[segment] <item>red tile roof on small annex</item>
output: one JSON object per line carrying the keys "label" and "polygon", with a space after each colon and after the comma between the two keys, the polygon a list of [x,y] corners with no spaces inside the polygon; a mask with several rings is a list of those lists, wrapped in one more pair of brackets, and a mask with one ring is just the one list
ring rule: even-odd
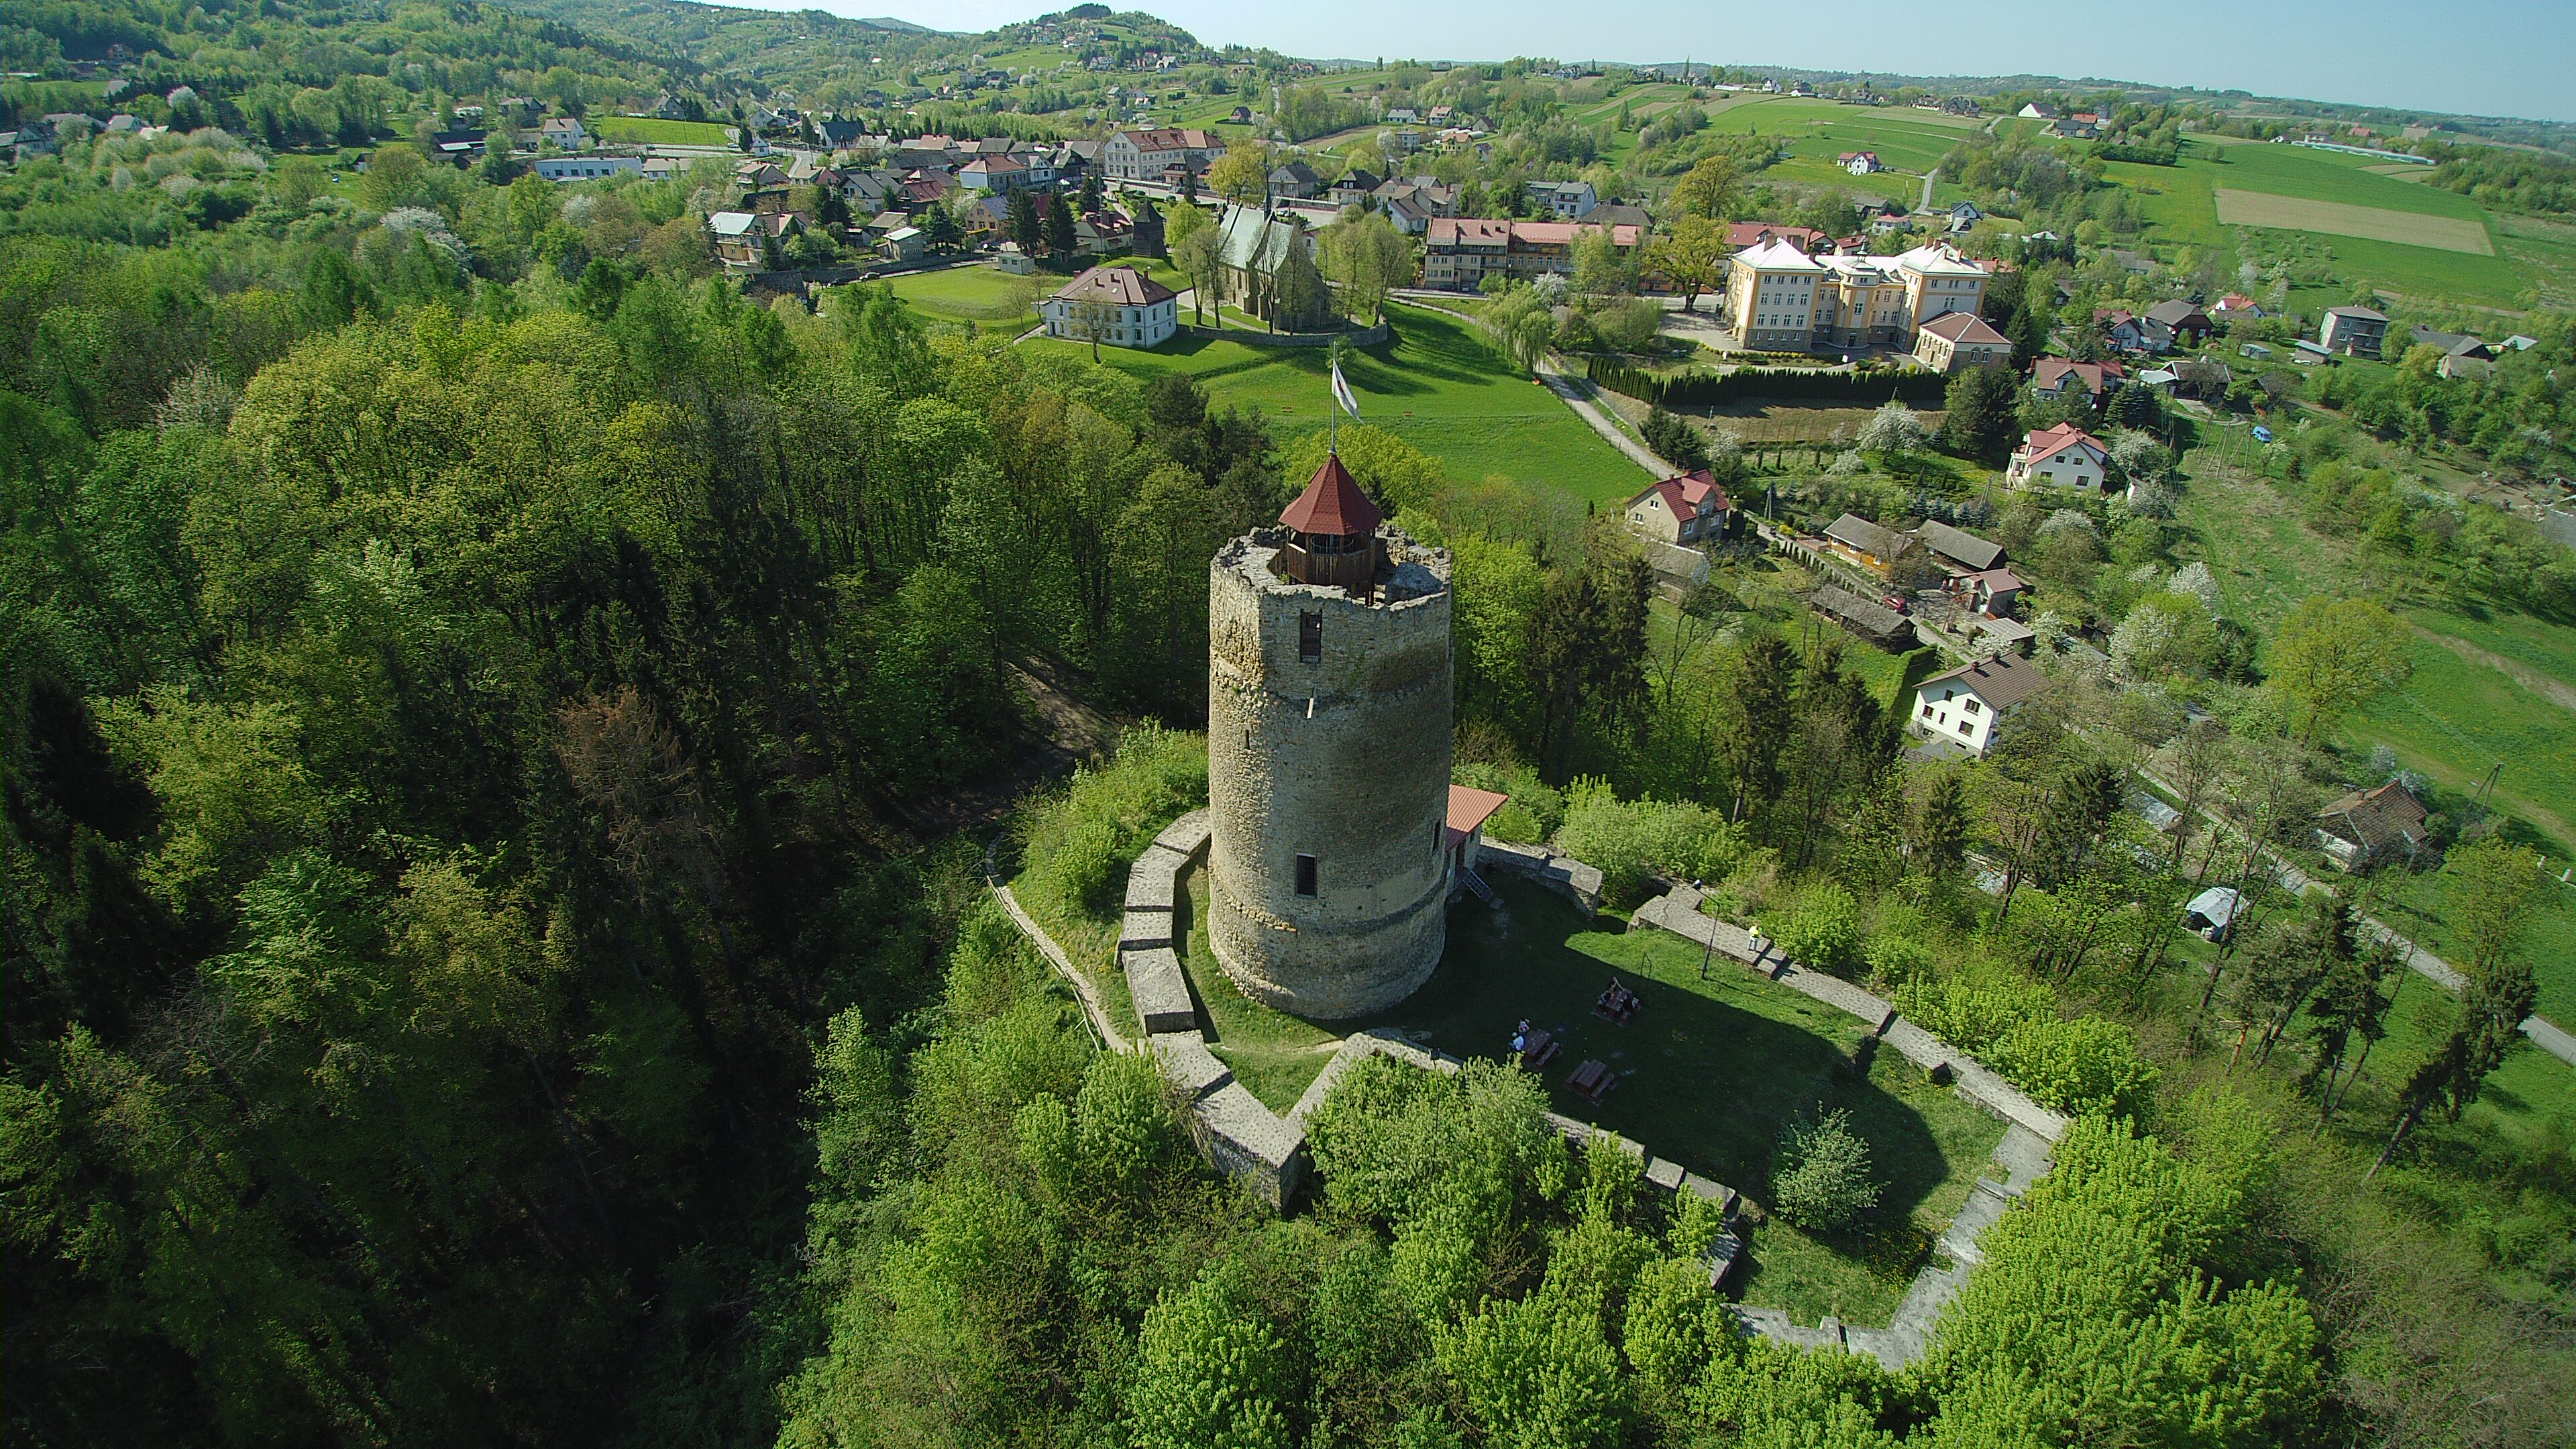
{"label": "red tile roof on small annex", "polygon": [[1331,452],[1300,495],[1280,514],[1280,522],[1294,531],[1311,535],[1356,536],[1372,534],[1385,517],[1383,511],[1361,490],[1335,454]]}
{"label": "red tile roof on small annex", "polygon": [[1449,789],[1446,811],[1447,844],[1454,847],[1477,829],[1508,801],[1508,795],[1478,788],[1452,784]]}

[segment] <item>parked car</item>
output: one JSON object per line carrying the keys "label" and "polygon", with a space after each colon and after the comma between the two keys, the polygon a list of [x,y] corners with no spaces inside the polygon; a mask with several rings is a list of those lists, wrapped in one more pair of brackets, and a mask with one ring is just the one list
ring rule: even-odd
{"label": "parked car", "polygon": [[1910,613],[1910,601],[1900,594],[1890,593],[1882,596],[1881,602],[1884,606],[1901,615]]}
{"label": "parked car", "polygon": [[2252,436],[2258,442],[2267,444],[2274,441],[2274,435],[2268,427],[2261,425],[2255,425],[2252,430]]}

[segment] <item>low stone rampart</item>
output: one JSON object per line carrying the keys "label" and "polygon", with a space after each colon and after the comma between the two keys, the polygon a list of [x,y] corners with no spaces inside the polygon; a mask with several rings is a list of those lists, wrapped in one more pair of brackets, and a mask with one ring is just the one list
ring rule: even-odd
{"label": "low stone rampart", "polygon": [[1603,878],[1598,868],[1539,846],[1486,840],[1479,845],[1478,870],[1513,874],[1531,879],[1575,903],[1590,920],[1601,905]]}

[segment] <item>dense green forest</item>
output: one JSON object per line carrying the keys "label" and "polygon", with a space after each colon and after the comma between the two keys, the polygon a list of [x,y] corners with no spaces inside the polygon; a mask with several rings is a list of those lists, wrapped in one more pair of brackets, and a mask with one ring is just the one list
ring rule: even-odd
{"label": "dense green forest", "polygon": [[[1497,837],[1551,840],[1604,868],[1615,912],[1684,875],[1815,962],[1869,982],[2078,1121],[1913,1370],[1740,1337],[1700,1261],[1719,1225],[1643,1190],[1624,1152],[1567,1147],[1523,1075],[1359,1070],[1315,1123],[1316,1198],[1283,1218],[1206,1171],[1151,1070],[1095,1048],[1054,975],[986,896],[980,862],[997,836],[1039,899],[1093,911],[1155,828],[1202,801],[1208,556],[1313,473],[1322,439],[1204,392],[921,319],[883,288],[762,307],[713,272],[698,220],[722,173],[572,186],[432,164],[410,140],[456,96],[514,89],[568,107],[736,86],[670,34],[614,39],[488,7],[27,6],[0,23],[12,66],[129,47],[157,135],[83,135],[0,176],[0,937],[9,1012],[0,1045],[1,1435],[10,1446],[133,1444],[2565,1444],[2576,1399],[2576,1167],[2555,1121],[2488,1118],[2548,934],[2518,843],[2464,841],[2447,876],[2472,990],[2394,1013],[2390,971],[2338,914],[2278,899],[2229,956],[2174,933],[2182,892],[2250,865],[2334,768],[2301,733],[2368,692],[2297,694],[2209,621],[2188,641],[2242,684],[2221,726],[2159,695],[2070,683],[2025,742],[1976,773],[1903,760],[1896,688],[1930,660],[1862,660],[1745,578],[1668,603],[1614,533],[1559,497],[1462,478],[1385,430],[1344,427],[1342,457],[1406,528],[1454,551],[1460,776],[1511,792]],[[2066,594],[2113,579],[2125,605],[2191,594],[2170,520],[2016,507],[1995,530]],[[2383,433],[2509,437],[2520,395],[2497,383],[2450,413],[2419,377],[2339,400]],[[2183,766],[2245,836],[2169,852],[2120,810],[2133,765]],[[2414,571],[2455,559],[2470,603],[2563,605],[2562,574],[2508,569],[2520,537],[2406,548]],[[2314,443],[2292,479],[2333,532],[2378,530],[2394,485]],[[1135,725],[1070,780],[1068,712]],[[2384,617],[2322,600],[2287,634],[2369,631]],[[10,85],[18,114],[72,103],[61,79]],[[1975,888],[1971,850],[2006,868],[2000,896]],[[2439,522],[2399,506],[2399,543]]]}

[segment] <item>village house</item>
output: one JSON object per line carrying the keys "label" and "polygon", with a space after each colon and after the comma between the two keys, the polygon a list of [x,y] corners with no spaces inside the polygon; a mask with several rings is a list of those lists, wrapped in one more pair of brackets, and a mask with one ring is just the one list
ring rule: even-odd
{"label": "village house", "polygon": [[1932,371],[1946,374],[1977,365],[2009,365],[2013,349],[2010,339],[1972,312],[1956,312],[1935,319],[1918,330],[1914,355],[1921,364]]}
{"label": "village house", "polygon": [[1302,160],[1291,160],[1276,167],[1269,173],[1267,181],[1270,192],[1274,197],[1304,200],[1314,198],[1323,188],[1322,178]]}
{"label": "village house", "polygon": [[2128,309],[2110,309],[2096,308],[2093,321],[2100,326],[2109,345],[2129,354],[2141,354],[2160,349],[2154,348],[2146,322]]}
{"label": "village house", "polygon": [[2427,809],[2397,780],[2371,789],[2352,792],[2325,806],[2316,816],[2316,841],[2330,861],[2346,872],[2363,872],[2390,858],[2402,857],[2410,861],[2429,843]]}
{"label": "village house", "polygon": [[1162,182],[1173,167],[1193,176],[1200,173],[1227,149],[1222,138],[1204,129],[1120,129],[1107,138],[1101,147],[1100,164],[1104,176],[1120,180]]}
{"label": "village house", "polygon": [[1822,534],[1823,550],[1845,560],[1881,579],[1889,578],[1902,558],[1916,547],[1916,538],[1853,514],[1844,512]]}
{"label": "village house", "polygon": [[2006,487],[2021,488],[2044,484],[2056,487],[2101,490],[2107,477],[2108,449],[2100,439],[2068,422],[2050,428],[2028,432],[2024,445],[2012,454],[2005,476]]}
{"label": "village house", "polygon": [[2340,306],[2326,309],[2317,342],[2327,352],[2368,359],[2380,359],[2389,318],[2370,307]]}
{"label": "village house", "polygon": [[2227,293],[2210,311],[2210,316],[2216,322],[2230,323],[2241,320],[2258,320],[2266,315],[2264,309],[2250,297],[2237,293]]}
{"label": "village house", "polygon": [[539,128],[539,136],[542,143],[564,150],[578,150],[588,141],[588,135],[581,121],[571,117],[552,117],[542,122]]}
{"label": "village house", "polygon": [[1728,246],[1737,251],[1763,246],[1776,241],[1784,241],[1799,251],[1812,254],[1831,245],[1833,239],[1815,228],[1754,220],[1729,223]]}
{"label": "village house", "polygon": [[1004,195],[1034,185],[1034,180],[1027,167],[1007,156],[979,156],[959,169],[956,174],[961,187],[974,192]]}
{"label": "village house", "polygon": [[1574,241],[1584,235],[1607,235],[1618,250],[1632,254],[1641,241],[1642,231],[1633,225],[1597,226],[1586,223],[1436,217],[1426,224],[1423,281],[1426,288],[1475,293],[1486,276],[1499,275],[1526,281],[1547,272],[1572,273]]}
{"label": "village house", "polygon": [[2061,400],[2070,389],[2079,389],[2097,405],[2108,391],[2127,379],[2126,368],[2115,362],[2086,363],[2058,357],[2045,357],[2034,360],[2031,377],[2034,395],[2050,401]]}
{"label": "village house", "polygon": [[540,157],[531,163],[532,169],[542,179],[553,182],[597,179],[624,174],[642,174],[643,163],[640,157],[590,154],[564,157]]}
{"label": "village house", "polygon": [[1336,207],[1358,205],[1385,184],[1384,179],[1364,168],[1352,167],[1332,185],[1325,198]]}
{"label": "village house", "polygon": [[1916,693],[1916,707],[1908,724],[1918,733],[1946,741],[1982,758],[2009,731],[2022,705],[2054,683],[2035,663],[2009,654],[1982,660],[1926,678]]}
{"label": "village house", "polygon": [[2169,330],[2175,341],[2188,346],[2200,346],[2214,329],[2211,317],[2196,305],[2186,300],[2176,299],[2160,303],[2148,310],[2145,317]]}
{"label": "village house", "polygon": [[1708,470],[1703,469],[1660,480],[1627,501],[1626,520],[1629,530],[1662,543],[1691,546],[1723,535],[1730,516],[1731,502]]}
{"label": "village house", "polygon": [[900,264],[916,262],[924,257],[928,244],[928,235],[924,230],[907,224],[898,226],[886,231],[877,244],[877,252],[884,260]]}
{"label": "village house", "polygon": [[1836,163],[1850,174],[1857,176],[1866,176],[1886,169],[1874,151],[1841,152]]}
{"label": "village house", "polygon": [[1588,215],[1599,203],[1594,188],[1588,181],[1530,181],[1526,189],[1532,200],[1547,207],[1552,214],[1563,220],[1578,220]]}
{"label": "village house", "polygon": [[729,271],[757,271],[766,269],[763,220],[755,213],[729,210],[710,213],[706,222],[719,262]]}
{"label": "village house", "polygon": [[1169,339],[1177,329],[1176,294],[1129,264],[1094,265],[1040,304],[1047,336],[1131,348],[1151,348]]}

